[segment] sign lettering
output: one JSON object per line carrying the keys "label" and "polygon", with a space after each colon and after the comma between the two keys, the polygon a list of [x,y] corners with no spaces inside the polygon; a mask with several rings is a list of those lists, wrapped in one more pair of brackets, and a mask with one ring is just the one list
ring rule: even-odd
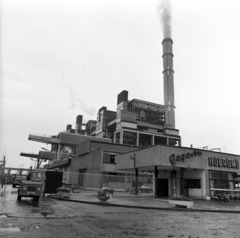
{"label": "sign lettering", "polygon": [[175,165],[176,162],[184,162],[186,158],[187,159],[190,159],[188,158],[194,157],[200,155],[202,155],[202,151],[196,150],[192,151],[194,152],[188,153],[184,153],[180,155],[171,154],[169,158],[170,161],[172,165]]}
{"label": "sign lettering", "polygon": [[208,162],[209,166],[222,167],[233,168],[237,168],[238,170],[239,166],[239,161],[235,159],[234,161],[234,159],[230,159],[226,158],[227,159],[222,158],[210,157],[208,157]]}

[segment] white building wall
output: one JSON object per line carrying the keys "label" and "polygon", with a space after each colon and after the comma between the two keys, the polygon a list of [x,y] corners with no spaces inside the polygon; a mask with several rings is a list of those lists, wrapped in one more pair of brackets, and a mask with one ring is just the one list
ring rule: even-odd
{"label": "white building wall", "polygon": [[188,193],[190,197],[200,199],[206,199],[206,186],[205,171],[203,170],[188,170],[188,168],[185,172],[185,179],[200,179],[201,184],[201,188],[200,189],[194,188],[188,188]]}

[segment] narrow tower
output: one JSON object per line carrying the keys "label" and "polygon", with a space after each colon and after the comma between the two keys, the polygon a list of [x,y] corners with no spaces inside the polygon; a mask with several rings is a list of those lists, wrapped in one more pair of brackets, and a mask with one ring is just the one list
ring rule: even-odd
{"label": "narrow tower", "polygon": [[82,122],[83,116],[82,115],[78,115],[76,119],[75,133],[78,134],[82,134]]}
{"label": "narrow tower", "polygon": [[174,80],[173,73],[174,75],[173,65],[173,61],[172,46],[173,42],[171,38],[166,38],[162,41],[163,49],[163,65],[164,85],[164,95],[165,115],[165,127],[168,128],[175,128],[175,114],[174,95]]}

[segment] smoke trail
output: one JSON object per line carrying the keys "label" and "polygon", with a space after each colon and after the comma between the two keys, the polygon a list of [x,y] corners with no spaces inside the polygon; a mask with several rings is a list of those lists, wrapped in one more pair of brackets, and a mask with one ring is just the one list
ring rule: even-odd
{"label": "smoke trail", "polygon": [[164,38],[171,38],[171,19],[172,21],[171,12],[171,5],[170,0],[161,0],[158,7],[158,15],[160,19],[160,22],[162,27]]}
{"label": "smoke trail", "polygon": [[70,104],[69,108],[74,110],[76,109],[80,111],[81,111],[81,115],[82,113],[91,118],[95,118],[96,116],[96,111],[98,111],[94,108],[89,108],[89,106],[85,101],[81,99],[74,89],[70,88]]}
{"label": "smoke trail", "polygon": [[77,100],[77,98],[75,92],[71,87],[70,89],[70,102],[71,104],[69,108],[74,109],[75,109],[76,105],[75,103]]}

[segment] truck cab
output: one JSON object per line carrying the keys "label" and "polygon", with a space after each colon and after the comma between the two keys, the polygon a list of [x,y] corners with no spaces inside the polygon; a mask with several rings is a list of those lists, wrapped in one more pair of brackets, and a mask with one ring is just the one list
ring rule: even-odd
{"label": "truck cab", "polygon": [[43,171],[31,171],[28,176],[27,180],[21,180],[20,184],[20,188],[18,190],[18,201],[21,201],[21,198],[24,197],[33,197],[33,200],[38,201],[40,196],[43,194],[45,185],[45,172]]}

